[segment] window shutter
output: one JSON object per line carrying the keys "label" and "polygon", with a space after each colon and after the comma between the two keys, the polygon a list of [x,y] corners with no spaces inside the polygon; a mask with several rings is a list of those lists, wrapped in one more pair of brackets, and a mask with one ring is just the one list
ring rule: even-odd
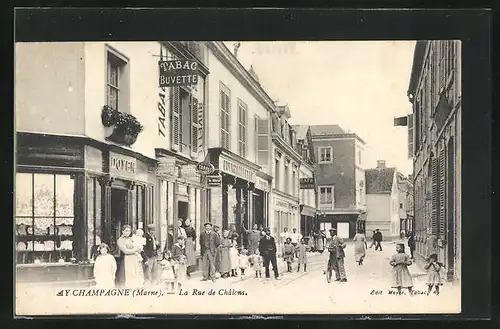
{"label": "window shutter", "polygon": [[411,159],[413,158],[414,150],[414,137],[413,135],[414,129],[413,114],[409,114],[408,117],[407,121],[408,123],[408,158]]}
{"label": "window shutter", "polygon": [[258,151],[257,158],[257,163],[262,166],[269,166],[268,160],[269,161],[268,157],[269,153],[269,121],[266,119],[258,119],[257,127],[257,147]]}
{"label": "window shutter", "polygon": [[198,118],[197,117],[198,124],[198,152],[202,151],[204,147],[204,108],[203,103],[198,102],[198,112],[197,110]]}
{"label": "window shutter", "polygon": [[430,161],[431,161],[431,178],[432,196],[431,201],[432,199],[431,216],[431,234],[436,235],[438,227],[437,228],[438,206],[438,175],[437,160],[433,156]]}
{"label": "window shutter", "polygon": [[446,165],[445,150],[441,149],[439,156],[439,236],[442,238],[446,236],[446,211],[445,204],[446,190],[445,163]]}
{"label": "window shutter", "polygon": [[199,129],[198,117],[199,119],[198,99],[193,96],[192,95],[190,100],[191,100],[190,104],[191,108],[191,157],[195,157],[194,158],[198,156],[198,151],[199,143],[198,139]]}
{"label": "window shutter", "polygon": [[179,87],[172,87],[171,90],[171,144],[173,150],[178,151],[180,144],[180,110],[181,112],[180,105],[180,92]]}

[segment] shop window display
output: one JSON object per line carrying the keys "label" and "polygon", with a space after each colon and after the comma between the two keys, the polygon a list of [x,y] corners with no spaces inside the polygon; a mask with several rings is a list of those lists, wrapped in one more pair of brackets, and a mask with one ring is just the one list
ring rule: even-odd
{"label": "shop window display", "polygon": [[74,206],[74,181],[70,175],[46,174],[17,173],[15,186],[16,194],[16,211],[15,215],[17,260],[17,264],[40,263],[70,262],[73,257],[73,240]]}

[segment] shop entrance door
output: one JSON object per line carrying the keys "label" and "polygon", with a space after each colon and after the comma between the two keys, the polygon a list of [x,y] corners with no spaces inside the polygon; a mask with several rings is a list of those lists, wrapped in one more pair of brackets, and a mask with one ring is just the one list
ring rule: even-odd
{"label": "shop entrance door", "polygon": [[109,233],[108,241],[110,245],[110,250],[115,257],[119,257],[120,254],[117,245],[117,240],[121,235],[121,230],[124,225],[128,224],[127,204],[128,200],[128,191],[123,189],[113,188],[111,190],[111,229]]}
{"label": "shop entrance door", "polygon": [[178,211],[177,218],[182,220],[184,223],[184,220],[188,218],[188,202],[180,201],[178,201],[178,208],[177,206]]}
{"label": "shop entrance door", "polygon": [[[264,219],[264,200],[263,193],[259,191],[260,192],[254,192],[252,193],[253,201],[253,210],[252,226],[254,225],[253,224],[257,224],[259,228],[262,224],[262,226],[265,226]],[[252,229],[252,227],[248,227],[248,229]]]}

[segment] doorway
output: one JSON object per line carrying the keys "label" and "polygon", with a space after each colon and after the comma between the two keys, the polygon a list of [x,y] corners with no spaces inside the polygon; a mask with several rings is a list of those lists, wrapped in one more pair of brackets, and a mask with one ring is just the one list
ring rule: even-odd
{"label": "doorway", "polygon": [[178,208],[177,206],[178,211],[177,218],[182,220],[184,223],[184,220],[188,218],[188,202],[180,201],[178,201]]}
{"label": "doorway", "polygon": [[128,224],[127,215],[127,203],[128,195],[127,190],[114,188],[111,191],[111,217],[110,230],[108,233],[107,240],[110,246],[110,251],[116,258],[120,256],[119,250],[117,246],[117,240],[121,235],[121,230],[124,225]]}

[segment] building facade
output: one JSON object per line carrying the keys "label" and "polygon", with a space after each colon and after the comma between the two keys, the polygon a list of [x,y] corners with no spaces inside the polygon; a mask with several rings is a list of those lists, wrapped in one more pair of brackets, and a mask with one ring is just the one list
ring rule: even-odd
{"label": "building facade", "polygon": [[432,253],[436,253],[440,261],[446,265],[448,280],[459,280],[461,275],[461,192],[461,56],[461,41],[445,40],[434,40],[432,41],[417,41],[415,49],[412,70],[408,92],[408,96],[413,108],[413,113],[407,116],[406,123],[403,117],[394,124],[408,126],[409,138],[409,157],[413,159],[413,173],[415,216],[415,224],[414,231],[416,244],[417,260],[421,262]]}
{"label": "building facade", "polygon": [[309,236],[311,232],[316,228],[316,214],[317,208],[316,189],[316,185],[314,173],[315,166],[314,151],[312,144],[312,138],[310,128],[308,125],[296,125],[292,127],[295,130],[297,139],[297,150],[301,155],[302,159],[299,169],[299,181],[300,221],[300,233],[304,236]]}
{"label": "building facade", "polygon": [[398,174],[396,168],[387,168],[384,160],[378,160],[376,169],[366,169],[366,194],[367,198],[366,221],[366,234],[370,239],[374,230],[379,229],[385,239],[394,239],[399,237],[401,227],[400,224],[401,217],[400,192],[398,185]]}
{"label": "building facade", "polygon": [[406,177],[402,174],[398,172],[397,174],[399,197],[399,210],[400,226],[400,230],[405,232],[407,234],[412,231],[413,227],[413,214],[412,216],[413,208],[413,185],[410,179],[412,178],[411,175],[408,177]]}
{"label": "building facade", "polygon": [[300,233],[299,181],[300,173],[301,156],[297,150],[297,142],[296,133],[288,121],[291,116],[289,106],[277,106],[277,111],[271,116],[272,124],[272,154],[273,158],[272,165],[274,179],[272,187],[272,206],[273,210],[270,225],[273,235],[277,236],[286,227],[290,232],[295,228]]}
{"label": "building facade", "polygon": [[239,245],[246,245],[245,228],[251,228],[253,224],[268,226],[271,200],[272,169],[271,160],[271,123],[270,116],[275,110],[274,103],[260,85],[256,74],[251,70],[246,70],[238,60],[235,52],[230,51],[222,42],[207,42],[208,54],[208,65],[211,71],[208,80],[207,120],[210,130],[207,134],[208,160],[214,167],[221,180],[221,184],[210,188],[208,201],[209,209],[206,219],[224,228],[230,228],[234,225],[240,236]]}
{"label": "building facade", "polygon": [[312,141],[317,162],[315,170],[315,176],[317,181],[318,215],[318,225],[321,230],[327,230],[331,227],[336,228],[339,236],[350,238],[354,236],[357,230],[365,231],[364,222],[366,211],[366,197],[365,174],[362,163],[365,142],[356,134],[346,132],[337,125],[312,125],[311,129]]}

